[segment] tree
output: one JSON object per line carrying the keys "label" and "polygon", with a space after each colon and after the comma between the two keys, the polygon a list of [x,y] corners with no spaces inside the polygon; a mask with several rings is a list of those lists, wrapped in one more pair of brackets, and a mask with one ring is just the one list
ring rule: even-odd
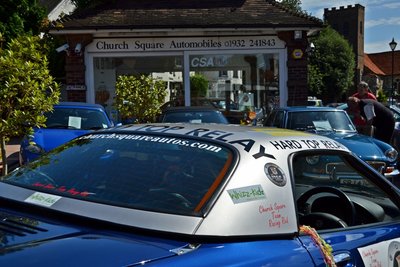
{"label": "tree", "polygon": [[349,91],[352,87],[355,67],[355,56],[349,43],[338,33],[330,27],[328,26],[322,30],[318,36],[311,39],[315,47],[315,49],[310,53],[309,60],[309,90],[312,95],[320,96],[326,102],[334,102],[341,101],[342,96],[349,93]]}
{"label": "tree", "polygon": [[296,12],[303,12],[301,8],[301,0],[282,0],[279,2],[287,8],[292,10]]}
{"label": "tree", "polygon": [[34,127],[39,127],[44,126],[45,118],[42,113],[53,110],[53,104],[58,103],[60,93],[59,86],[53,79],[48,70],[48,61],[46,55],[46,49],[41,42],[40,37],[23,35],[10,41],[7,49],[1,50],[0,59],[0,143],[1,156],[3,161],[3,175],[7,174],[6,143],[10,137],[26,134]]}
{"label": "tree", "polygon": [[130,76],[120,75],[117,79],[115,88],[116,94],[114,101],[114,106],[120,113],[124,119],[133,118],[137,122],[154,122],[156,117],[160,112],[160,107],[165,100],[166,93],[166,85],[164,81],[154,79],[150,75]]}
{"label": "tree", "polygon": [[191,97],[205,97],[207,93],[208,89],[208,81],[203,75],[199,74],[195,74],[191,76],[190,77],[190,83],[191,93]]}
{"label": "tree", "polygon": [[6,42],[8,42],[12,39],[20,35],[27,33],[33,35],[38,35],[40,32],[42,27],[46,20],[47,15],[44,7],[39,4],[37,0],[2,0],[0,3],[0,31],[5,39]]}

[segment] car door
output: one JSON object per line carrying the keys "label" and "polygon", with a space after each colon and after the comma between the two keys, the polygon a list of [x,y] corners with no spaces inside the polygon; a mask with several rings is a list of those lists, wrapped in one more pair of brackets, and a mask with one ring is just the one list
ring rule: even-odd
{"label": "car door", "polygon": [[[307,225],[316,230],[318,234],[311,234],[301,233],[299,238],[312,256],[317,266],[325,266],[322,248],[316,245],[326,243],[332,248],[332,254],[338,266],[400,266],[400,204],[398,190],[382,176],[358,159],[348,159],[344,156],[335,156],[312,151],[313,154],[293,156],[292,164],[296,190],[296,196],[300,229],[302,225]],[[344,225],[324,228],[324,222],[327,226],[332,221],[323,221],[328,217],[345,221]],[[343,203],[340,197],[336,197],[330,193],[338,189],[345,195],[351,206]],[[308,220],[304,218],[312,218],[316,220]],[[346,218],[346,213],[351,215]],[[307,193],[314,190],[312,194]]]}

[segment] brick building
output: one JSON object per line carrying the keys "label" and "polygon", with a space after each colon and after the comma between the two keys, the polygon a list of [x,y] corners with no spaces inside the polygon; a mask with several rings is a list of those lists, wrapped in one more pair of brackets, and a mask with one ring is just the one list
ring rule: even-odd
{"label": "brick building", "polygon": [[116,0],[74,14],[53,22],[50,34],[62,36],[67,44],[59,49],[66,52],[66,100],[102,103],[112,115],[112,100],[115,90],[115,80],[120,75],[147,74],[167,82],[168,100],[181,97],[187,106],[191,103],[189,78],[192,73],[202,74],[209,82],[208,98],[228,98],[238,102],[243,95],[249,96],[254,107],[265,107],[270,104],[283,106],[290,105],[305,105],[308,96],[307,73],[307,58],[308,36],[324,27],[322,21],[314,17],[288,10],[276,1],[268,0],[201,0],[148,0],[130,1]]}

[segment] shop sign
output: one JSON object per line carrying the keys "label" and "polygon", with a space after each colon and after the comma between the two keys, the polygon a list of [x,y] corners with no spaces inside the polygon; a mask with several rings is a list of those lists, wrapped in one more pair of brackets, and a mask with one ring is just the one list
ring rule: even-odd
{"label": "shop sign", "polygon": [[237,36],[233,37],[223,36],[218,37],[197,37],[175,38],[138,38],[116,39],[96,39],[84,49],[89,52],[138,52],[161,51],[190,51],[203,50],[228,49],[232,50],[249,49],[281,49],[285,48],[285,43],[275,36]]}

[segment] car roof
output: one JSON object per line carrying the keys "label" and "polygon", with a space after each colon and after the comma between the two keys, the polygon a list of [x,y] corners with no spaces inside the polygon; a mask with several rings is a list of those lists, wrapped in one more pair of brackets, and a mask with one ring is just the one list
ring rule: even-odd
{"label": "car roof", "polygon": [[102,105],[98,104],[89,103],[83,102],[59,102],[59,103],[54,105],[55,108],[60,107],[66,107],[83,108],[95,108],[104,110],[104,108]]}
{"label": "car roof", "polygon": [[178,106],[174,107],[169,107],[164,110],[164,112],[173,111],[181,111],[185,112],[190,111],[218,111],[220,110],[215,107],[211,106]]}
{"label": "car roof", "polygon": [[337,108],[324,106],[323,107],[317,106],[290,106],[288,107],[280,107],[275,109],[275,110],[294,111],[298,112],[303,111],[344,111],[342,110]]}

